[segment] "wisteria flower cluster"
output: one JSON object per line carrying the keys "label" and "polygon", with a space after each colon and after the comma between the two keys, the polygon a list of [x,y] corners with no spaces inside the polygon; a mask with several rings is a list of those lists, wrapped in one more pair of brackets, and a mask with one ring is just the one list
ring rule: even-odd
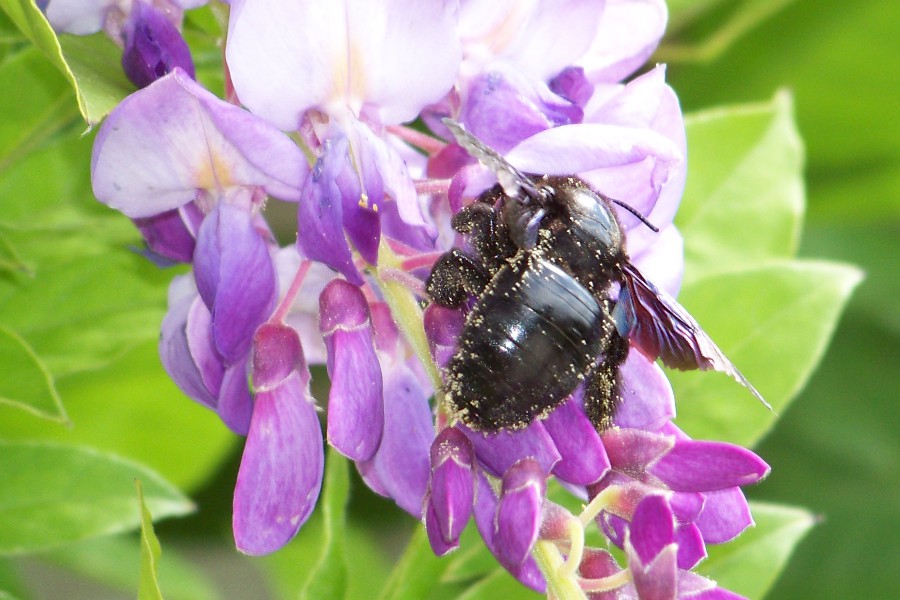
{"label": "wisteria flower cluster", "polygon": [[[368,486],[423,522],[433,549],[439,555],[453,550],[471,519],[496,559],[525,585],[564,598],[735,598],[692,570],[706,556],[706,545],[727,542],[753,523],[740,487],[761,480],[769,469],[753,452],[729,444],[692,440],[675,426],[673,393],[661,368],[633,349],[621,370],[621,405],[610,429],[598,432],[584,413],[579,389],[548,417],[519,430],[484,434],[453,421],[441,404],[440,366],[453,354],[465,314],[426,302],[423,283],[438,256],[463,242],[450,228],[450,217],[492,184],[492,175],[452,139],[441,118],[453,118],[525,173],[577,174],[597,190],[622,199],[661,229],[656,234],[624,210],[620,215],[631,261],[663,290],[677,294],[682,272],[681,237],[672,224],[685,180],[685,141],[681,110],[661,65],[638,72],[659,42],[668,16],[663,0],[433,0],[425,3],[408,0],[231,0],[225,51],[227,99],[219,99],[196,81],[190,52],[179,32],[183,11],[205,3],[198,0],[50,0],[41,6],[56,30],[82,34],[104,30],[122,45],[124,72],[138,88],[109,115],[96,137],[91,166],[95,196],[132,219],[146,240],[146,255],[161,264],[191,263],[192,271],[173,279],[159,347],[163,365],[185,394],[212,410],[246,443],[235,489],[233,525],[237,548],[251,555],[274,552],[292,538],[314,510],[322,483],[325,441],[354,462]],[[553,478],[587,505],[579,516],[546,498]],[[310,364],[325,364],[332,385],[325,403],[310,394]],[[585,528],[593,524],[624,554],[624,566],[605,548],[585,548]],[[272,221],[274,202],[296,204],[296,221]]]}

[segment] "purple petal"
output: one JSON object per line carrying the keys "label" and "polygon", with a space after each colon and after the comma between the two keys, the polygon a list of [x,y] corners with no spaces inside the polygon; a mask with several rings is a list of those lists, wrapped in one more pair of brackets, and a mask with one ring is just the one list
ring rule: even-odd
{"label": "purple petal", "polygon": [[649,469],[649,473],[657,477],[671,489],[677,491],[696,491],[703,492],[721,490],[737,486],[755,483],[767,475],[770,469],[768,465],[752,452],[739,446],[720,442],[700,441],[680,441]]}
{"label": "purple petal", "polygon": [[[579,572],[580,576],[586,579],[600,579],[612,576],[618,573],[622,570],[618,565],[610,553],[605,550],[593,548],[585,548],[583,559],[579,567]],[[592,592],[588,593],[589,600],[621,600],[617,590],[611,590],[607,592]]]}
{"label": "purple petal", "polygon": [[185,331],[191,357],[199,372],[206,389],[217,398],[220,392],[225,369],[222,357],[216,349],[213,338],[212,321],[211,314],[198,295],[193,302],[187,317]]}
{"label": "purple petal", "polygon": [[675,416],[675,407],[674,396],[670,383],[660,367],[639,352],[632,349],[620,371],[621,377],[620,393],[623,400],[617,410],[614,419],[615,424],[622,428],[642,429],[649,431],[656,431]]}
{"label": "purple petal", "polygon": [[122,64],[127,77],[139,88],[145,87],[171,71],[176,67],[181,67],[190,78],[195,78],[194,67],[189,48],[177,28],[162,11],[151,5],[140,1],[135,3],[123,30],[125,40]]}
{"label": "purple petal", "polygon": [[459,547],[459,541],[458,537],[450,538],[451,541],[445,541],[442,531],[441,519],[437,516],[437,512],[433,503],[429,501],[424,512],[424,523],[429,542],[435,555],[438,556],[443,556]]}
{"label": "purple petal", "polygon": [[230,429],[239,435],[247,435],[251,425],[251,420],[254,405],[254,401],[249,389],[247,367],[246,362],[237,362],[225,370],[221,386],[217,408],[218,415]]}
{"label": "purple petal", "polygon": [[[191,262],[195,245],[195,236],[185,223],[180,209],[174,209],[152,217],[136,219],[135,223],[151,251],[160,256],[173,261],[187,263]],[[184,207],[193,205],[189,204]]]}
{"label": "purple petal", "polygon": [[502,564],[508,568],[514,568],[522,564],[529,555],[540,533],[543,513],[542,506],[546,490],[546,475],[537,461],[526,457],[514,465],[504,473],[501,495],[496,517],[497,529],[495,539],[499,558]]}
{"label": "purple petal", "polygon": [[694,522],[699,528],[706,543],[717,544],[726,542],[733,539],[748,527],[754,524],[747,502],[741,489],[736,487],[729,489],[705,493],[706,500],[702,511]]}
{"label": "purple petal", "polygon": [[564,480],[577,485],[587,485],[598,481],[610,467],[602,439],[577,402],[570,398],[550,414],[543,423],[562,459],[553,468],[553,474]]}
{"label": "purple petal", "polygon": [[472,511],[474,496],[474,451],[468,439],[456,427],[449,427],[442,430],[435,439],[430,450],[431,465],[430,502],[434,509],[442,538],[448,543],[458,539],[467,523]]}
{"label": "purple petal", "polygon": [[267,244],[260,236],[246,209],[220,203],[201,225],[195,256],[195,276],[200,293],[212,314],[214,339],[218,350],[228,363],[233,362],[249,351],[254,332],[269,316],[274,308],[277,294],[275,271]]}
{"label": "purple petal", "polygon": [[[304,112],[315,107],[332,114],[348,109],[358,115],[363,105],[385,125],[412,120],[424,106],[440,99],[453,85],[460,58],[459,40],[456,31],[457,3],[445,0],[424,3],[404,0],[373,3],[365,0],[346,0],[328,3],[232,0],[226,57],[237,93],[248,108],[286,130],[296,129]],[[296,26],[303,23],[315,23],[298,36]]]}
{"label": "purple petal", "polygon": [[667,21],[667,9],[664,0],[646,0],[639,2],[627,0],[607,0],[599,30],[595,35],[593,44],[585,56],[578,61],[588,72],[589,79],[596,82],[602,81],[611,82],[620,81],[632,73],[648,59],[657,46],[664,32]]}
{"label": "purple petal", "polygon": [[312,260],[324,263],[343,274],[352,284],[363,285],[363,279],[353,262],[353,257],[344,234],[343,207],[343,195],[338,183],[341,173],[348,168],[347,139],[339,138],[323,144],[323,153],[309,174],[303,188],[303,199],[298,206],[298,245],[303,255]]}
{"label": "purple petal", "polygon": [[99,32],[103,27],[109,12],[116,9],[116,3],[112,0],[50,0],[45,2],[46,6],[44,10],[48,20],[55,31],[60,33],[64,32],[76,35],[87,35]]}
{"label": "purple petal", "polygon": [[[474,510],[477,528],[488,549],[499,559],[496,536],[495,519],[499,502],[486,477],[478,472],[477,479],[476,498]],[[524,585],[543,594],[546,589],[546,583],[533,557],[529,556],[520,565],[514,566],[503,564],[506,569]]]}
{"label": "purple petal", "polygon": [[360,463],[360,473],[374,473],[372,482],[376,491],[380,488],[403,509],[417,518],[422,517],[423,503],[430,472],[429,450],[434,435],[431,411],[428,402],[430,391],[424,388],[411,370],[401,363],[389,368],[383,366],[384,388],[384,411],[385,423],[381,443],[374,457],[369,461]]}
{"label": "purple petal", "polygon": [[160,358],[165,370],[183,392],[191,398],[209,408],[215,409],[217,389],[213,394],[204,382],[204,377],[193,356],[190,346],[190,333],[186,332],[189,311],[194,303],[202,305],[190,274],[174,277],[170,285],[168,296],[168,310],[162,323],[159,347]]}
{"label": "purple petal", "polygon": [[327,285],[320,297],[320,326],[328,353],[328,370],[331,383],[329,394],[327,435],[330,443],[343,454],[354,460],[368,460],[373,456],[380,443],[384,424],[383,386],[381,368],[375,352],[373,335],[367,302],[360,289],[343,280],[336,279]]}
{"label": "purple petal", "polygon": [[536,421],[524,429],[511,432],[505,430],[494,433],[485,433],[474,431],[464,426],[459,427],[470,440],[480,461],[497,476],[501,476],[509,468],[523,457],[530,456],[540,464],[545,473],[550,473],[554,467],[562,458],[551,437],[541,422]]}
{"label": "purple petal", "polygon": [[669,504],[673,511],[678,521],[683,523],[694,522],[700,514],[704,507],[706,500],[706,495],[700,493],[684,492],[672,492],[668,497]]}
{"label": "purple petal", "polygon": [[688,571],[680,571],[678,577],[677,598],[688,598],[691,600],[746,600],[744,597],[724,589],[717,587],[715,582],[695,573]]}
{"label": "purple petal", "polygon": [[280,385],[295,372],[301,373],[301,379],[303,383],[307,383],[309,378],[298,334],[292,328],[280,324],[266,323],[257,330],[254,337],[252,359],[251,365],[253,386],[256,393],[267,392]]}
{"label": "purple petal", "polygon": [[123,100],[104,121],[94,143],[91,168],[94,193],[99,200],[133,218],[147,217],[177,208],[197,198],[201,190],[218,199],[228,189],[261,187],[273,196],[286,200],[299,200],[301,186],[308,168],[304,156],[294,142],[280,131],[247,112],[217,98],[176,68],[173,72]]}
{"label": "purple petal", "polygon": [[233,523],[236,543],[239,550],[250,555],[266,554],[275,551],[291,539],[310,515],[318,499],[324,468],[324,455],[322,435],[314,405],[300,374],[296,372],[275,389],[257,395],[251,424],[235,488]]}
{"label": "purple petal", "polygon": [[576,105],[581,107],[585,107],[590,99],[594,92],[594,86],[586,79],[583,68],[579,67],[567,67],[551,80],[549,87],[556,94]]}
{"label": "purple petal", "polygon": [[637,429],[627,429],[618,428],[607,430],[602,436],[606,451],[613,468],[636,477],[640,476],[650,464],[668,451],[675,445],[675,441],[672,437],[658,435]]}
{"label": "purple petal", "polygon": [[705,545],[699,528],[694,524],[680,524],[676,527],[675,538],[678,547],[677,554],[677,564],[679,569],[691,569],[701,562],[707,555]]}
{"label": "purple petal", "polygon": [[651,495],[644,498],[638,505],[632,518],[629,538],[630,544],[643,565],[649,565],[664,549],[675,541],[675,525],[674,516],[665,498],[660,495]]}
{"label": "purple petal", "polygon": [[457,340],[461,332],[465,317],[462,311],[441,306],[431,302],[424,312],[424,326],[430,347],[432,356],[438,366],[444,367],[456,351]]}

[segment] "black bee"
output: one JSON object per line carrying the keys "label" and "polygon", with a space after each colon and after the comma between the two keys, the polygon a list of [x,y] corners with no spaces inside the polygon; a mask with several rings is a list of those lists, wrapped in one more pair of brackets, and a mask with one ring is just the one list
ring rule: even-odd
{"label": "black bee", "polygon": [[453,415],[475,430],[519,429],[550,413],[586,379],[584,399],[586,413],[599,431],[609,427],[618,401],[619,370],[632,344],[649,358],[679,369],[713,369],[726,373],[763,399],[678,302],[644,278],[626,257],[624,233],[611,207],[614,201],[657,230],[631,208],[594,191],[578,177],[524,175],[453,120],[443,120],[461,146],[496,174],[499,183],[453,217],[452,228],[465,236],[472,251],[450,250],[436,262],[425,287],[434,303],[458,308],[474,297],[453,357],[446,367],[444,395]]}

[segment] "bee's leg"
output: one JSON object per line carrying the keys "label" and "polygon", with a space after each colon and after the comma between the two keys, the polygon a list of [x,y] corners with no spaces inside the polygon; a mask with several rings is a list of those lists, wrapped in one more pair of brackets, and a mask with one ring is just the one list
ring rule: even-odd
{"label": "bee's leg", "polygon": [[620,400],[619,391],[619,375],[620,367],[627,357],[630,348],[628,339],[613,331],[602,360],[590,374],[584,395],[585,412],[598,431],[603,431],[609,428]]}
{"label": "bee's leg", "polygon": [[426,292],[433,301],[441,305],[453,308],[461,306],[470,295],[480,295],[490,280],[490,275],[485,266],[472,257],[457,249],[453,249],[441,256],[435,264],[426,283]]}
{"label": "bee's leg", "polygon": [[464,208],[452,218],[451,223],[454,230],[466,236],[477,256],[492,273],[499,269],[507,259],[513,256],[517,249],[510,239],[505,225],[498,219],[497,214],[493,206],[484,202],[476,202]]}

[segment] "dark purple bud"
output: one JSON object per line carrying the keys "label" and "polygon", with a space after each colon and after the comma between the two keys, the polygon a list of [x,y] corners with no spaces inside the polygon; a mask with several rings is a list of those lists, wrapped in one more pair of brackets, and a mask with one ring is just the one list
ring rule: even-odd
{"label": "dark purple bud", "polygon": [[441,367],[445,366],[456,350],[457,341],[465,319],[462,311],[445,307],[431,302],[424,312],[424,326],[433,359]]}
{"label": "dark purple bud", "polygon": [[663,482],[671,489],[677,491],[715,491],[757,482],[769,473],[770,467],[751,451],[735,445],[720,442],[680,440],[673,448],[647,470]]}
{"label": "dark purple bud", "polygon": [[236,544],[240,551],[253,555],[267,554],[278,549],[291,539],[310,515],[316,503],[321,486],[324,466],[323,439],[313,400],[301,374],[295,371],[290,376],[270,390],[257,394],[251,423],[236,483],[233,512],[233,525]]}
{"label": "dark purple bud", "polygon": [[542,507],[546,490],[546,481],[547,475],[537,461],[531,458],[525,458],[510,467],[503,476],[501,494],[496,518],[497,528],[495,539],[500,562],[509,568],[521,565],[529,555],[540,533],[543,513]]}
{"label": "dark purple bud", "polygon": [[587,80],[583,67],[573,67],[566,68],[550,81],[549,86],[552,91],[563,98],[582,108],[586,105],[594,92],[594,86]]}
{"label": "dark purple bud", "polygon": [[[479,532],[487,547],[496,558],[500,559],[495,521],[499,501],[485,475],[478,472],[477,476],[476,501],[474,510],[476,523]],[[546,590],[546,583],[533,557],[528,556],[523,563],[516,565],[507,565],[501,561],[502,565],[525,586],[544,594]]]}
{"label": "dark purple bud", "polygon": [[[151,217],[134,219],[135,224],[141,232],[150,252],[161,258],[171,261],[185,263],[191,263],[195,246],[195,235],[185,222],[181,209],[173,209]],[[182,208],[193,207],[192,203]]]}
{"label": "dark purple bud", "polygon": [[307,176],[302,193],[303,201],[298,204],[298,244],[303,255],[312,260],[324,263],[341,273],[354,285],[363,285],[363,279],[353,261],[353,257],[344,232],[342,191],[338,183],[338,178],[344,169],[349,168],[348,143],[345,137],[327,140],[323,146],[323,153]]}
{"label": "dark purple bud", "polygon": [[730,541],[754,523],[746,500],[740,488],[734,488],[706,493],[703,508],[695,522],[699,528],[706,543],[717,544]]}
{"label": "dark purple bud", "polygon": [[255,333],[251,363],[253,388],[256,393],[269,391],[281,384],[294,372],[301,373],[301,379],[309,379],[299,336],[295,330],[283,324],[264,323]]}
{"label": "dark purple bud", "polygon": [[256,328],[267,320],[274,308],[277,297],[277,279],[267,243],[254,225],[249,210],[220,201],[201,225],[194,257],[194,270],[198,291],[212,314],[213,332],[216,348],[229,365],[248,354]]}
{"label": "dark purple bud", "polygon": [[134,5],[129,17],[123,28],[124,46],[122,65],[127,77],[139,88],[143,88],[170,72],[176,67],[181,67],[191,78],[195,78],[194,65],[187,45],[177,28],[157,7],[138,0]]}
{"label": "dark purple bud", "polygon": [[368,305],[363,294],[358,288],[344,280],[336,279],[327,285],[320,296],[320,325],[327,351],[327,366],[331,382],[329,396],[327,432],[328,441],[339,451],[353,460],[364,461],[372,458],[380,443],[384,424],[383,386],[381,368],[375,352],[373,334]]}
{"label": "dark purple bud", "polygon": [[441,529],[442,527],[434,505],[429,498],[424,513],[424,524],[429,542],[433,551],[436,556],[443,556],[459,547],[459,539],[455,538],[450,542],[445,541]]}
{"label": "dark purple bud", "polygon": [[587,485],[600,480],[610,467],[603,443],[595,428],[577,402],[570,398],[555,410],[544,420],[543,424],[553,441],[562,458],[553,468],[553,474],[559,478],[575,485]]}
{"label": "dark purple bud", "polygon": [[474,497],[474,451],[470,442],[456,427],[447,427],[440,432],[432,444],[430,453],[431,465],[430,504],[435,512],[434,516],[437,522],[441,537],[445,544],[451,544],[457,542],[471,515]]}
{"label": "dark purple bud", "polygon": [[516,431],[501,431],[488,434],[474,431],[464,426],[459,426],[473,444],[477,457],[493,474],[499,477],[522,457],[531,456],[538,462],[545,473],[549,473],[562,458],[548,432],[540,421],[536,421],[524,429]]}

